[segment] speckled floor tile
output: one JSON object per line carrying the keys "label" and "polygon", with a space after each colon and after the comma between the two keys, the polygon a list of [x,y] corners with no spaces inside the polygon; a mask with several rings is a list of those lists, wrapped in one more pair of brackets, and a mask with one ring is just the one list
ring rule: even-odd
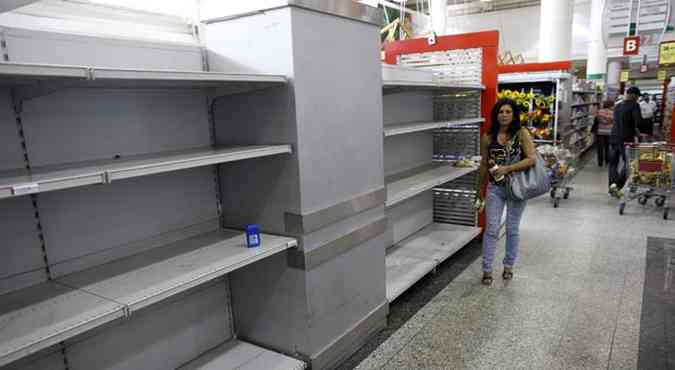
{"label": "speckled floor tile", "polygon": [[[529,202],[521,226],[521,248],[514,281],[504,282],[501,277],[505,240],[499,240],[494,267],[495,282],[489,288],[481,285],[481,243],[476,241],[441,267],[438,274],[427,277],[391,305],[394,328],[377,342],[377,347],[352,359],[352,364],[339,369],[556,369],[674,369],[675,356],[668,356],[671,338],[664,331],[665,325],[675,326],[675,313],[672,321],[664,317],[671,312],[663,307],[644,308],[643,296],[663,301],[665,296],[657,290],[644,291],[646,284],[663,285],[663,281],[646,279],[645,271],[664,271],[663,262],[648,262],[647,237],[675,238],[675,220],[665,221],[658,217],[658,210],[631,204],[629,215],[618,216],[618,203],[606,194],[606,170],[591,166],[578,176],[570,199],[562,201],[560,208],[554,209],[545,197]],[[641,338],[651,338],[652,342],[641,343]],[[650,355],[649,361],[637,360]]]}

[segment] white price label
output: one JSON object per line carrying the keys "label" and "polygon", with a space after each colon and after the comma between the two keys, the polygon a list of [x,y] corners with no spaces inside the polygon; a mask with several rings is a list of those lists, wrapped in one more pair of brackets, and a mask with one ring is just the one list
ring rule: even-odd
{"label": "white price label", "polygon": [[12,193],[15,195],[22,195],[35,193],[39,191],[39,184],[35,183],[31,183],[33,184],[25,184],[14,186],[12,188]]}

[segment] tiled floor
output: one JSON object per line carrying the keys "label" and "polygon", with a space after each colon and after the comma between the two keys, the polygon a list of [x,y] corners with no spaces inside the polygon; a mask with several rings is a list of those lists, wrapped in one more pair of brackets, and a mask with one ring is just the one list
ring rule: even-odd
{"label": "tiled floor", "polygon": [[[646,262],[648,237],[675,238],[675,220],[662,220],[662,214],[652,206],[643,207],[635,203],[629,205],[624,216],[618,216],[616,201],[606,195],[606,169],[599,169],[592,161],[576,178],[575,188],[569,200],[563,201],[557,210],[552,207],[548,198],[542,197],[529,203],[521,227],[521,249],[514,280],[508,284],[497,278],[492,288],[480,285],[480,243],[474,242],[444,264],[436,275],[428,276],[391,305],[389,327],[342,365],[341,369],[634,369],[675,369],[675,342],[667,338],[675,339],[675,309],[663,305],[675,302],[675,277],[665,274],[662,262],[665,239],[650,239],[650,253],[655,255],[654,262]],[[653,279],[645,268],[649,263],[659,275]],[[664,291],[664,276],[672,282]],[[499,262],[503,254],[503,240],[500,245]]]}

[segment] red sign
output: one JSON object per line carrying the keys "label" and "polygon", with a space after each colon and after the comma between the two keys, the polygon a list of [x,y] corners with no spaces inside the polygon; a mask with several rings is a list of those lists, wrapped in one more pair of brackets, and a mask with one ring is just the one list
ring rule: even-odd
{"label": "red sign", "polygon": [[623,54],[624,56],[633,55],[639,55],[640,41],[640,37],[638,36],[634,36],[632,37],[626,37],[624,38],[623,49]]}
{"label": "red sign", "polygon": [[644,64],[643,63],[640,67],[640,72],[643,73],[647,72],[648,70],[648,65]]}

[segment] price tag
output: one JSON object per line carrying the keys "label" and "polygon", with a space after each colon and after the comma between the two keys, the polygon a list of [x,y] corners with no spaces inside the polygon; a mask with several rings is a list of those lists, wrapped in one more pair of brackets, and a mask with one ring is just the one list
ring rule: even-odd
{"label": "price tag", "polygon": [[39,190],[39,184],[35,183],[31,183],[33,184],[25,184],[14,186],[12,188],[12,193],[17,196],[21,195],[37,193]]}
{"label": "price tag", "polygon": [[621,71],[620,76],[620,82],[628,82],[629,80],[629,71],[625,70],[627,71]]}

